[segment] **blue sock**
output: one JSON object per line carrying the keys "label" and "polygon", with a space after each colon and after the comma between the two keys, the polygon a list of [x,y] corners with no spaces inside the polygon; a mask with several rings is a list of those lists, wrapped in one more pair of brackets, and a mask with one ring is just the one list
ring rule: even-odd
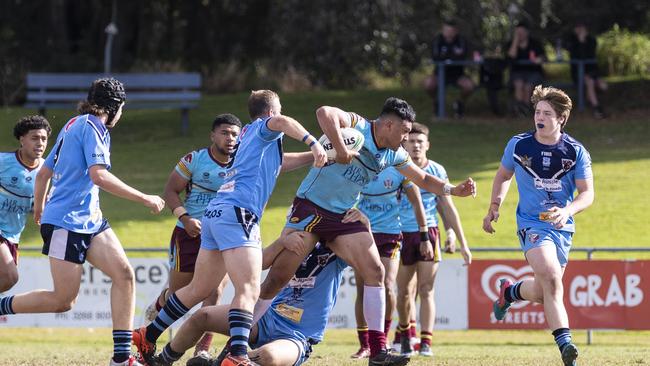
{"label": "blue sock", "polygon": [[506,288],[504,295],[506,301],[510,303],[524,300],[521,295],[520,289],[523,282],[524,281],[520,281]]}
{"label": "blue sock", "polygon": [[113,354],[113,360],[117,363],[121,363],[129,359],[131,350],[132,336],[132,330],[113,330],[112,334],[113,334],[114,349]]}
{"label": "blue sock", "polygon": [[558,346],[560,350],[560,352],[562,352],[565,346],[571,343],[572,338],[571,336],[570,329],[568,328],[558,328],[551,333],[554,337],[555,341]]}
{"label": "blue sock", "polygon": [[162,333],[177,320],[186,314],[189,310],[178,298],[174,293],[168,299],[165,305],[153,322],[147,326],[146,333],[146,340],[152,343],[155,343]]}
{"label": "blue sock", "polygon": [[253,313],[240,309],[230,309],[228,318],[230,329],[230,353],[234,356],[243,356],[247,354],[248,342],[253,319]]}
{"label": "blue sock", "polygon": [[161,353],[162,358],[167,362],[171,364],[172,363],[177,361],[182,357],[184,353],[182,352],[177,352],[172,349],[170,343],[166,343],[168,344],[163,348],[163,350]]}
{"label": "blue sock", "polygon": [[6,297],[0,298],[0,316],[5,315],[10,315],[15,314],[12,307],[12,301],[14,296],[8,296]]}

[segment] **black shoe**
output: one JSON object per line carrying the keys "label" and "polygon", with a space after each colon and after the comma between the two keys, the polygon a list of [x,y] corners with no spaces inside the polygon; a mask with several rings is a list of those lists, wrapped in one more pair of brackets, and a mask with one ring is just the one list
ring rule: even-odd
{"label": "black shoe", "polygon": [[578,350],[576,346],[572,343],[569,343],[569,344],[565,346],[561,353],[562,360],[565,366],[575,366],[577,365],[576,360],[578,356]]}
{"label": "black shoe", "polygon": [[388,350],[384,349],[378,354],[373,357],[369,358],[368,366],[403,366],[409,363],[410,357],[403,355],[398,355],[389,353]]}
{"label": "black shoe", "polygon": [[186,366],[211,366],[211,359],[209,353],[206,351],[200,351],[197,355],[191,358],[186,362]]}
{"label": "black shoe", "polygon": [[410,357],[413,353],[413,351],[412,347],[410,343],[410,338],[411,337],[402,335],[400,339],[401,348],[400,350],[400,354],[403,355]]}
{"label": "black shoe", "polygon": [[172,366],[174,362],[172,361],[168,361],[161,355],[163,354],[159,354],[151,357],[147,363],[144,365],[155,366]]}
{"label": "black shoe", "polygon": [[220,366],[223,360],[225,359],[229,352],[229,349],[228,344],[226,344],[217,357],[211,361],[210,366]]}
{"label": "black shoe", "polygon": [[603,109],[600,105],[596,106],[595,106],[593,110],[593,117],[596,119],[602,119],[606,118],[606,115]]}

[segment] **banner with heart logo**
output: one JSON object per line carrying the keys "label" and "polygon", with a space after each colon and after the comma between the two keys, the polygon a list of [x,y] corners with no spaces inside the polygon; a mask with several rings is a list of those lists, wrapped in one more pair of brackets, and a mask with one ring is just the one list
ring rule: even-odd
{"label": "banner with heart logo", "polygon": [[[570,261],[563,278],[564,290],[564,302],[569,316],[571,329],[650,329],[650,280],[650,261],[597,261],[575,260]],[[506,278],[514,282],[533,278],[533,270],[526,261],[512,260],[475,260],[469,268],[468,272],[468,320],[469,328],[480,329],[547,329],[543,305],[527,302],[514,303],[503,321],[497,321],[492,314],[492,304],[499,296],[499,279]]]}

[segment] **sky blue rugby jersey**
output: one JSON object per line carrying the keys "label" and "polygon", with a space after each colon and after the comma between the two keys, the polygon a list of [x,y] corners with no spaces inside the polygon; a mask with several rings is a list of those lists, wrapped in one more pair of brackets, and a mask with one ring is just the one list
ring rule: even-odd
{"label": "sky blue rugby jersey", "polygon": [[216,199],[212,200],[210,206],[218,204],[229,204],[252,211],[261,220],[262,213],[272,192],[281,168],[283,151],[282,150],[282,141],[283,133],[269,129],[267,125],[269,118],[257,119],[242,128],[236,147],[228,167],[225,180],[218,192]]}
{"label": "sky blue rugby jersey", "polygon": [[[577,179],[587,179],[592,177],[591,158],[584,146],[564,132],[558,144],[554,145],[544,145],[535,140],[533,131],[513,136],[506,146],[501,163],[507,170],[514,171],[519,193],[519,202],[516,214],[518,229],[533,228],[554,229],[551,224],[540,220],[539,214],[554,206],[564,207],[573,201]],[[574,220],[572,216],[560,230],[571,232],[575,231]]]}
{"label": "sky blue rugby jersey", "polygon": [[19,159],[17,150],[13,152],[0,152],[0,236],[1,236],[13,243],[19,243],[20,236],[25,226],[28,217],[32,211],[33,205],[33,195],[35,178],[43,163],[42,158],[37,167],[32,169],[24,165]]}
{"label": "sky blue rugby jersey", "polygon": [[[410,201],[404,197],[401,201],[399,216],[400,215],[402,226],[402,232],[419,232],[419,226],[416,220],[414,211]],[[437,195],[421,188],[420,191],[424,208],[428,227],[438,227],[437,208]],[[425,172],[446,181],[448,180],[447,174],[443,166],[429,159],[427,166],[423,168]]]}
{"label": "sky blue rugby jersey", "polygon": [[287,326],[299,331],[308,339],[318,342],[322,341],[329,315],[336,302],[337,294],[342,281],[343,270],[348,266],[344,261],[340,259],[327,247],[318,243],[316,247],[302,263],[289,283],[275,298],[269,310],[276,313],[280,319],[287,322]]}
{"label": "sky blue rugby jersey", "polygon": [[358,158],[354,158],[350,164],[331,163],[321,168],[312,167],[298,189],[297,196],[308,200],[329,211],[337,213],[343,213],[352,207],[358,200],[362,189],[378,174],[383,170],[391,166],[400,170],[413,163],[408,154],[401,146],[397,151],[386,148],[379,149],[376,144],[373,128],[374,123],[354,113],[349,113],[352,127],[360,131],[364,135],[365,141]]}
{"label": "sky blue rugby jersey", "polygon": [[99,118],[93,115],[80,115],[69,120],[59,133],[57,140],[45,161],[45,165],[53,171],[50,190],[41,220],[42,223],[51,224],[79,233],[94,233],[100,228],[103,218],[99,203],[99,189],[92,181],[89,175],[89,168],[94,165],[104,165],[108,170],[110,166],[110,135],[108,130]]}
{"label": "sky blue rugby jersey", "polygon": [[[372,178],[371,182],[364,187],[361,193],[361,199],[357,207],[369,218],[371,224],[372,232],[377,233],[398,234],[401,232],[398,196],[404,183],[409,181],[393,167],[384,170]],[[406,197],[401,198],[406,200]]]}
{"label": "sky blue rugby jersey", "polygon": [[[186,196],[183,205],[191,217],[200,220],[205,210],[209,203],[217,194],[218,190],[223,183],[226,175],[227,165],[221,163],[213,157],[209,147],[187,153],[176,165],[175,170],[177,173],[188,181],[186,188]],[[183,224],[179,220],[176,225],[183,228]]]}

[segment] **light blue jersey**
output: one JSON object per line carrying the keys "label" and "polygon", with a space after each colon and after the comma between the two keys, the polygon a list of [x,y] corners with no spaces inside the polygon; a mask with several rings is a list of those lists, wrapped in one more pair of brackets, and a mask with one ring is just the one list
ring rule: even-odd
{"label": "light blue jersey", "polygon": [[373,233],[399,234],[401,231],[398,196],[404,185],[408,180],[394,168],[391,167],[382,171],[371,180],[363,189],[361,193],[361,200],[357,206],[369,219]]}
{"label": "light blue jersey", "polygon": [[33,195],[35,178],[43,164],[42,158],[36,168],[30,168],[24,165],[19,159],[17,150],[13,152],[0,152],[0,235],[11,242],[17,244],[19,243],[20,236],[25,226],[27,218],[32,211],[33,205]]}
{"label": "light blue jersey", "polygon": [[[534,137],[533,132],[528,132],[513,137],[506,146],[501,163],[507,170],[514,171],[519,193],[519,202],[517,210],[517,224],[519,230],[531,228],[554,229],[553,225],[540,219],[540,213],[544,212],[553,206],[564,207],[573,201],[577,179],[587,179],[592,177],[591,158],[584,146],[564,132],[558,144],[550,146],[539,143]],[[570,217],[567,222],[560,230],[570,232],[575,232],[574,218]]]}
{"label": "light blue jersey", "polygon": [[396,151],[386,148],[381,149],[377,147],[374,134],[374,123],[354,113],[349,113],[351,126],[361,132],[364,136],[364,143],[358,158],[354,158],[350,164],[331,163],[321,168],[312,167],[297,191],[297,196],[308,200],[326,210],[337,213],[343,213],[352,207],[359,200],[361,190],[377,175],[382,171],[390,167],[394,167],[400,170],[412,164],[411,160],[407,152],[401,147]]}
{"label": "light blue jersey", "polygon": [[[175,167],[175,171],[181,176],[188,181],[186,188],[186,194],[184,206],[191,217],[200,220],[204,213],[205,209],[209,203],[217,194],[217,192],[223,183],[226,175],[226,165],[221,163],[213,157],[209,147],[191,152],[184,156]],[[178,220],[176,226],[183,228],[183,224]]]}
{"label": "light blue jersey", "polygon": [[103,222],[103,218],[99,203],[99,189],[92,181],[89,175],[89,168],[94,165],[102,165],[110,170],[110,135],[108,130],[99,118],[93,115],[81,115],[69,120],[59,134],[52,150],[45,160],[45,166],[53,171],[51,182],[51,187],[41,220],[42,223],[55,225],[77,233],[91,234],[99,230]]}
{"label": "light blue jersey", "polygon": [[[435,194],[420,188],[421,196],[428,227],[438,227],[437,206],[438,196]],[[413,207],[408,199],[401,199],[400,213],[399,213],[402,225],[402,232],[419,232],[419,226],[416,220]],[[443,166],[429,159],[427,165],[422,169],[427,173],[447,182],[448,179],[447,174]]]}
{"label": "light blue jersey", "polygon": [[260,219],[263,211],[273,190],[281,168],[283,152],[282,147],[282,141],[283,133],[269,129],[267,125],[269,118],[260,118],[243,127],[226,173],[226,178],[216,198],[210,202],[209,208],[221,204],[228,204],[238,207],[248,209]]}
{"label": "light blue jersey", "polygon": [[329,314],[336,303],[337,294],[342,281],[343,270],[348,266],[344,261],[340,259],[327,247],[318,243],[316,247],[302,263],[289,283],[278,295],[274,300],[266,316],[271,316],[285,323],[287,328],[301,333],[306,338],[314,343],[320,342],[323,338],[323,334],[327,324]]}

